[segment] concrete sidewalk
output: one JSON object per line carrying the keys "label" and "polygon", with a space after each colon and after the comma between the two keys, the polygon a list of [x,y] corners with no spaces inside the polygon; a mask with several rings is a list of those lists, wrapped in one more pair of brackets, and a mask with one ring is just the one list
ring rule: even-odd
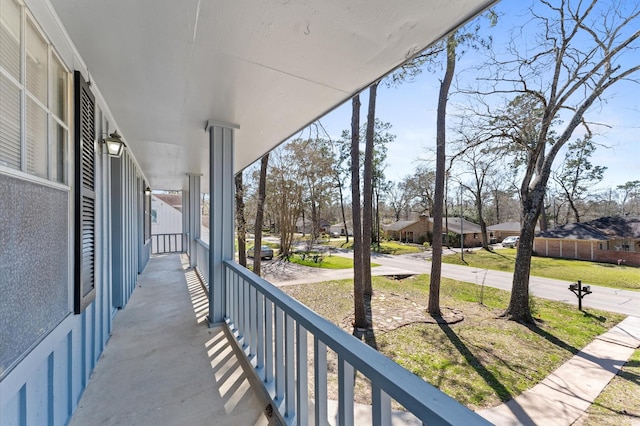
{"label": "concrete sidewalk", "polygon": [[618,325],[597,338],[571,359],[557,369],[540,383],[512,400],[493,408],[479,411],[478,414],[495,424],[500,426],[523,425],[571,425],[580,417],[640,345],[640,317],[628,317]]}

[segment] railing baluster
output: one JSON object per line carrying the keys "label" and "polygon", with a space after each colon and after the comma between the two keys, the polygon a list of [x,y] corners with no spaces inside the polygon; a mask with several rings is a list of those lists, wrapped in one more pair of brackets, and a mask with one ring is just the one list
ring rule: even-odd
{"label": "railing baluster", "polygon": [[244,342],[243,347],[246,348],[250,345],[251,341],[250,328],[250,308],[249,285],[247,280],[243,280],[243,297],[242,301],[243,311],[243,328]]}
{"label": "railing baluster", "polygon": [[354,391],[354,368],[338,353],[338,425],[354,425],[354,407],[353,403]]}
{"label": "railing baluster", "polygon": [[308,407],[308,383],[307,334],[307,330],[297,322],[297,341],[296,345],[297,351],[297,358],[296,362],[297,368],[297,422],[299,426],[307,426],[309,418]]}
{"label": "railing baluster", "polygon": [[285,416],[292,419],[295,415],[295,374],[296,368],[295,364],[294,337],[294,321],[290,316],[285,314],[285,396],[286,400],[285,409]]}
{"label": "railing baluster", "polygon": [[274,379],[274,353],[273,324],[274,315],[273,308],[273,302],[269,299],[265,297],[265,353],[266,357],[265,362],[265,383],[272,383]]}
{"label": "railing baluster", "polygon": [[[256,367],[259,369],[264,369],[265,345],[265,340],[264,317],[265,313],[264,304],[264,296],[261,292],[257,292],[257,307],[256,311],[257,323],[257,354]],[[261,379],[263,380],[265,379],[264,370]]]}
{"label": "railing baluster", "polygon": [[372,391],[372,412],[373,426],[391,426],[391,398],[378,386],[374,383],[371,383]]}
{"label": "railing baluster", "polygon": [[239,328],[240,314],[239,308],[240,306],[240,294],[241,288],[240,290],[241,277],[236,275],[234,285],[234,319],[233,317],[234,325],[234,330],[238,335],[240,332]]}
{"label": "railing baluster", "polygon": [[249,323],[250,335],[251,337],[249,342],[250,348],[249,357],[255,361],[256,352],[257,348],[257,333],[258,335],[257,326],[257,290],[253,287],[249,286],[249,295],[250,303],[248,311],[249,311],[250,319]]}
{"label": "railing baluster", "polygon": [[237,276],[229,269],[227,269],[226,280],[225,278],[224,285],[225,289],[224,294],[224,313],[225,317],[230,324],[233,320],[231,317],[231,289],[234,276]]}
{"label": "railing baluster", "polygon": [[[338,355],[338,425],[350,425],[355,423],[354,403],[355,371],[360,372],[372,382],[372,417],[374,426],[391,426],[391,401],[396,400],[412,413],[424,424],[462,424],[489,425],[487,421],[377,352],[345,333],[340,329],[251,272],[230,261],[225,261],[225,267],[229,272],[225,286],[230,328],[235,326],[238,343],[249,346],[249,361],[256,366],[257,372],[280,415],[284,417],[287,423],[305,425],[310,422],[308,410],[308,370],[307,339],[312,335],[314,348],[315,425],[328,425],[327,400],[327,353],[329,348]],[[199,242],[202,251],[204,255],[209,246]]]}
{"label": "railing baluster", "polygon": [[177,233],[168,233],[164,234],[151,234],[152,254],[161,254],[170,253],[183,252],[183,240],[184,236],[189,234]]}
{"label": "railing baluster", "polygon": [[327,349],[326,344],[321,341],[314,335],[314,379],[315,407],[315,425],[323,425],[328,424],[327,403]]}
{"label": "railing baluster", "polygon": [[284,316],[282,309],[277,306],[275,308],[275,360],[274,358],[275,366],[275,396],[279,404],[283,401],[285,390],[284,383],[285,379],[284,362],[284,355],[283,351],[284,347],[284,332],[283,328]]}

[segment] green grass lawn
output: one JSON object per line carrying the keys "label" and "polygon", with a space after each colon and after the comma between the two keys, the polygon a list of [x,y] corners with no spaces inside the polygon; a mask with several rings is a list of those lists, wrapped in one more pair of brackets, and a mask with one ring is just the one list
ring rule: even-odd
{"label": "green grass lawn", "polygon": [[[340,256],[333,256],[323,255],[321,261],[314,261],[313,254],[309,255],[305,255],[304,261],[299,254],[295,254],[290,257],[288,261],[298,264],[311,267],[330,269],[348,269],[353,268],[353,260],[351,259]],[[374,267],[381,266],[373,262],[370,266]]]}
{"label": "green grass lawn", "polygon": [[[565,362],[596,337],[623,319],[623,315],[588,309],[584,313],[569,305],[541,299],[534,299],[536,326],[528,326],[497,318],[499,314],[508,304],[509,292],[489,288],[484,289],[483,304],[479,304],[480,288],[475,285],[443,278],[441,289],[441,306],[454,308],[462,312],[464,320],[456,324],[444,325],[416,322],[384,332],[379,329],[394,316],[411,309],[423,313],[428,300],[429,276],[423,275],[399,281],[380,277],[373,277],[374,297],[372,303],[376,345],[379,351],[472,409],[491,407],[518,395],[536,384]],[[345,320],[353,313],[353,280],[344,280],[283,287],[285,291],[320,314],[351,332]],[[359,374],[356,386],[356,402],[367,403],[367,384]],[[330,387],[338,384],[330,382]]]}
{"label": "green grass lawn", "polygon": [[[380,243],[380,251],[377,251],[378,247],[376,243],[371,244],[371,248],[372,252],[387,254],[397,255],[414,253],[418,253],[423,250],[421,247],[414,244],[405,244],[394,241],[385,241]],[[325,244],[338,248],[353,250],[353,241],[351,238],[348,244],[345,239],[333,239]]]}
{"label": "green grass lawn", "polygon": [[[574,260],[539,257],[534,256],[531,260],[531,275],[575,282],[580,279],[584,283],[622,289],[640,291],[640,268],[627,266]],[[464,257],[465,263],[461,262],[459,254],[443,256],[443,262],[447,263],[465,265],[485,269],[491,269],[512,272],[514,268],[516,253],[516,249],[499,249],[492,253],[482,250],[475,250],[471,253],[465,253]]]}
{"label": "green grass lawn", "polygon": [[[637,349],[618,374],[611,381],[586,412],[586,419],[582,424],[585,426],[610,426],[631,425],[636,424],[640,416],[640,399],[638,396],[638,389],[640,374],[640,349]],[[636,423],[632,423],[635,418]]]}

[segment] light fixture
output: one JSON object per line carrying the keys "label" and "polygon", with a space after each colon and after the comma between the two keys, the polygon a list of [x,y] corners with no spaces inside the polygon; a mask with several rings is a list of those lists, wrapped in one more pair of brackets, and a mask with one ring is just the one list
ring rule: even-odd
{"label": "light fixture", "polygon": [[145,195],[150,195],[152,191],[150,187],[148,185],[145,189]]}
{"label": "light fixture", "polygon": [[107,149],[108,154],[113,157],[120,157],[124,149],[125,145],[121,137],[116,130],[109,135],[109,137],[103,139]]}

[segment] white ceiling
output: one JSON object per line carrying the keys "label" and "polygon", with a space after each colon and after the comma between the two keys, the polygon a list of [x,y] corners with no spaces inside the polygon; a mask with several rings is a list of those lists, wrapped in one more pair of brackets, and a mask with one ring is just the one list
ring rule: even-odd
{"label": "white ceiling", "polygon": [[[50,0],[108,105],[120,131],[154,189],[181,189],[186,187],[186,173],[201,173],[207,177],[208,159],[208,137],[204,130],[207,119],[241,126],[236,132],[235,170],[241,170],[296,132],[350,97],[489,5],[494,0],[279,0],[161,0]],[[207,190],[206,177],[202,189]]]}

